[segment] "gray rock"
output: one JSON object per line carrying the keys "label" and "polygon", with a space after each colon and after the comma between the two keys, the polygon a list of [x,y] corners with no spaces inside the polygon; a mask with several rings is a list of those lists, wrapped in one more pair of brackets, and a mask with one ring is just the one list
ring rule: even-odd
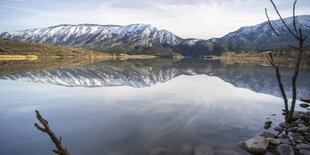
{"label": "gray rock", "polygon": [[295,155],[293,148],[289,145],[287,144],[282,144],[277,147],[280,154],[281,155]]}
{"label": "gray rock", "polygon": [[298,144],[296,148],[299,150],[302,149],[310,150],[310,145],[308,144],[300,144],[299,146]]}
{"label": "gray rock", "polygon": [[304,122],[300,119],[296,119],[298,120],[294,121],[294,123],[301,124]]}
{"label": "gray rock", "polygon": [[300,107],[304,108],[308,108],[309,106],[309,104],[305,103],[301,103],[300,105],[299,103]]}
{"label": "gray rock", "polygon": [[245,141],[241,141],[239,144],[242,148],[251,153],[258,154],[262,154],[266,152],[269,145],[269,141],[264,137],[260,136],[257,136],[255,137]]}
{"label": "gray rock", "polygon": [[215,155],[242,155],[240,153],[230,150],[217,150],[216,152],[215,150]]}
{"label": "gray rock", "polygon": [[283,138],[284,139],[289,138],[289,136],[285,134],[281,133],[283,134],[278,135],[279,138]]}
{"label": "gray rock", "polygon": [[264,127],[265,129],[269,129],[271,127],[272,121],[266,121],[264,125]]}
{"label": "gray rock", "polygon": [[305,135],[307,136],[304,136],[304,139],[309,142],[310,140],[310,136],[309,135]]}
{"label": "gray rock", "polygon": [[307,122],[308,121],[310,120],[310,115],[306,114],[302,114],[304,115],[301,115],[301,119]]}
{"label": "gray rock", "polygon": [[299,149],[299,154],[302,155],[310,155],[310,151],[305,149],[301,149],[300,151]]}
{"label": "gray rock", "polygon": [[300,129],[299,127],[297,131],[300,132],[309,132],[310,130],[310,128],[308,127],[300,127]]}
{"label": "gray rock", "polygon": [[276,127],[273,129],[279,132],[283,132],[283,128],[279,127]]}
{"label": "gray rock", "polygon": [[292,132],[298,132],[296,131],[298,130],[293,127],[287,129],[289,130],[287,131]]}
{"label": "gray rock", "polygon": [[163,148],[157,148],[151,152],[150,155],[176,155],[176,153],[169,149]]}
{"label": "gray rock", "polygon": [[196,146],[194,150],[194,155],[215,155],[215,154],[212,148],[208,145],[198,145],[200,146]]}
{"label": "gray rock", "polygon": [[300,119],[302,115],[302,113],[297,111],[295,111],[292,116],[292,119],[295,120]]}
{"label": "gray rock", "polygon": [[260,136],[267,138],[274,138],[275,137],[272,133],[268,132],[264,131],[266,132],[262,132],[257,135]]}
{"label": "gray rock", "polygon": [[290,142],[288,138],[281,138],[277,139],[280,141],[280,144],[290,144]]}
{"label": "gray rock", "polygon": [[268,139],[269,143],[272,145],[277,145],[275,146],[280,145],[280,140],[279,139],[269,138]]}
{"label": "gray rock", "polygon": [[305,125],[300,123],[301,124],[298,124],[299,129],[300,128],[307,127]]}
{"label": "gray rock", "polygon": [[305,139],[301,134],[297,133],[296,134],[292,134],[293,140],[298,143],[302,143]]}
{"label": "gray rock", "polygon": [[288,124],[284,122],[282,122],[278,125],[282,128],[287,128],[288,126]]}
{"label": "gray rock", "polygon": [[194,150],[193,146],[189,145],[186,145],[182,146],[180,151],[180,155],[193,155]]}

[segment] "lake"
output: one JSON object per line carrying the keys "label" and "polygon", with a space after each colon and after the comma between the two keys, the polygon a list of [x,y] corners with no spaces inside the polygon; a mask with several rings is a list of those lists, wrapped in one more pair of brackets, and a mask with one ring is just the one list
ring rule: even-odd
{"label": "lake", "polygon": [[[73,62],[62,61],[41,62],[19,61],[0,61],[0,155],[21,155],[30,154],[34,155],[53,154],[51,150],[55,147],[47,135],[37,130],[33,124],[37,122],[34,110],[38,110],[48,121],[52,129],[57,135],[62,137],[62,142],[72,155],[142,155],[153,154],[160,149],[180,154],[186,146],[208,145],[214,150],[232,150],[244,154],[248,154],[238,146],[238,142],[252,137],[262,131],[275,132],[272,128],[267,130],[263,128],[265,120],[272,120],[274,127],[284,119],[281,113],[283,106],[273,68],[264,63],[231,63],[215,60],[183,59],[184,60],[156,59],[152,60],[116,60],[97,62]],[[310,72],[309,63],[305,62],[302,66],[298,82],[298,98],[310,95]],[[290,78],[293,70],[292,65],[283,65],[282,69],[285,89],[290,91]],[[298,105],[297,109],[302,110]]]}

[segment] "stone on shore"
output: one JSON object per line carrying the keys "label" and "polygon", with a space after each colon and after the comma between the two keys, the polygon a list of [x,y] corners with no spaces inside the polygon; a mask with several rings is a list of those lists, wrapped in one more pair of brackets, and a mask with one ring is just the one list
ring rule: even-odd
{"label": "stone on shore", "polygon": [[192,155],[194,150],[193,146],[189,145],[186,145],[182,146],[180,151],[180,155]]}
{"label": "stone on shore", "polygon": [[302,155],[310,155],[310,151],[305,149],[301,149],[300,151],[299,149],[299,154]]}
{"label": "stone on shore", "polygon": [[245,141],[241,141],[239,144],[242,148],[251,153],[256,154],[264,154],[266,152],[269,145],[269,141],[264,137],[260,136],[257,136],[255,137]]}
{"label": "stone on shore", "polygon": [[150,155],[176,155],[176,153],[169,149],[163,148],[157,148],[151,152]]}
{"label": "stone on shore", "polygon": [[288,138],[278,138],[278,140],[279,140],[281,144],[290,144],[290,142]]}
{"label": "stone on shore", "polygon": [[308,144],[300,144],[299,146],[298,144],[296,148],[299,150],[303,149],[310,150],[310,145]]}
{"label": "stone on shore", "polygon": [[258,134],[258,136],[261,136],[267,138],[273,138],[276,136],[270,132],[265,131]]}
{"label": "stone on shore", "polygon": [[308,108],[309,106],[309,104],[303,103],[299,104],[299,106],[303,108]]}
{"label": "stone on shore", "polygon": [[215,153],[211,147],[207,145],[198,145],[200,146],[196,146],[194,150],[194,155],[215,155]]}
{"label": "stone on shore", "polygon": [[240,153],[230,150],[217,150],[216,152],[215,150],[215,155],[242,155]]}
{"label": "stone on shore", "polygon": [[269,129],[271,127],[272,121],[266,121],[264,125],[264,127],[265,129]]}
{"label": "stone on shore", "polygon": [[279,132],[283,132],[284,129],[280,127],[276,127],[273,129]]}
{"label": "stone on shore", "polygon": [[287,144],[282,144],[277,147],[280,154],[281,155],[295,155],[293,148],[289,145]]}
{"label": "stone on shore", "polygon": [[276,146],[281,144],[279,143],[281,143],[279,139],[272,138],[268,138],[269,142],[271,145],[275,145]]}

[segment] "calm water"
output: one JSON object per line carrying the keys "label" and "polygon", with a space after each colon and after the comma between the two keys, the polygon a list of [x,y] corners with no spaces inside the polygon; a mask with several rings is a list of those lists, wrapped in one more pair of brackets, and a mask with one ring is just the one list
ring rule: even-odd
{"label": "calm water", "polygon": [[[30,155],[54,154],[50,151],[55,148],[48,136],[35,129],[33,125],[36,121],[34,110],[38,109],[47,120],[57,135],[63,137],[63,145],[68,148],[72,155],[108,155],[112,154],[131,155],[146,155],[158,148],[165,148],[170,149],[177,153],[183,145],[196,145],[207,144],[215,150],[234,150],[242,154],[248,154],[238,147],[238,142],[256,135],[259,131],[264,131],[263,126],[268,116],[276,125],[283,119],[280,112],[283,107],[272,68],[263,65],[253,64],[227,64],[218,61],[192,60],[173,61],[169,60],[126,60],[122,61],[110,61],[91,63],[80,65],[49,65],[45,67],[41,65],[31,64],[27,62],[2,62],[0,69],[0,155]],[[299,97],[310,95],[310,70],[304,66],[299,79]],[[289,73],[283,75],[285,87],[289,90]],[[284,67],[285,72],[291,72],[290,68]],[[30,66],[25,68],[24,65]]]}

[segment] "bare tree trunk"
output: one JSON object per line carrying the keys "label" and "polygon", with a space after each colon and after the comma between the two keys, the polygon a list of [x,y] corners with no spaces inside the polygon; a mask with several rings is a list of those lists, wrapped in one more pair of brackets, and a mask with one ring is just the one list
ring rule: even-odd
{"label": "bare tree trunk", "polygon": [[289,116],[288,118],[289,111],[288,106],[288,101],[284,88],[282,81],[281,76],[279,69],[279,68],[275,62],[273,58],[273,56],[271,52],[268,52],[267,55],[267,57],[270,63],[275,69],[278,85],[280,89],[282,97],[283,97],[285,109],[284,111],[285,113],[285,119],[287,123],[288,121]]}
{"label": "bare tree trunk", "polygon": [[[292,116],[294,112],[296,103],[297,95],[297,89],[296,87],[297,79],[299,71],[300,64],[303,51],[303,44],[307,37],[303,37],[302,31],[300,27],[298,32],[297,29],[297,25],[296,20],[295,11],[297,0],[294,1],[293,8],[293,30],[289,27],[283,19],[276,6],[273,0],[270,0],[278,16],[282,22],[288,32],[299,42],[299,46],[297,47],[293,46],[289,44],[288,45],[294,49],[298,50],[298,58],[297,56],[296,61],[295,70],[292,79],[292,97],[291,106],[288,114],[287,112],[288,108],[287,105],[287,101],[284,89],[283,90],[283,85],[281,85],[282,82],[280,76],[279,70],[273,61],[273,59],[268,58],[271,63],[276,69],[277,78],[282,95],[284,99],[285,105],[286,118],[286,122],[290,122],[292,120]],[[272,24],[269,18],[267,11],[267,9],[265,9],[265,13],[271,28],[276,35],[283,40],[286,40],[282,38],[281,37]],[[272,58],[272,56],[270,53],[271,57]]]}
{"label": "bare tree trunk", "polygon": [[291,121],[292,117],[295,107],[297,96],[297,87],[296,89],[297,77],[298,77],[300,64],[303,51],[303,44],[304,40],[303,38],[301,29],[299,29],[299,36],[301,39],[299,41],[299,52],[297,60],[295,66],[295,70],[294,74],[292,78],[292,98],[291,107],[289,115],[289,119],[287,120]]}

